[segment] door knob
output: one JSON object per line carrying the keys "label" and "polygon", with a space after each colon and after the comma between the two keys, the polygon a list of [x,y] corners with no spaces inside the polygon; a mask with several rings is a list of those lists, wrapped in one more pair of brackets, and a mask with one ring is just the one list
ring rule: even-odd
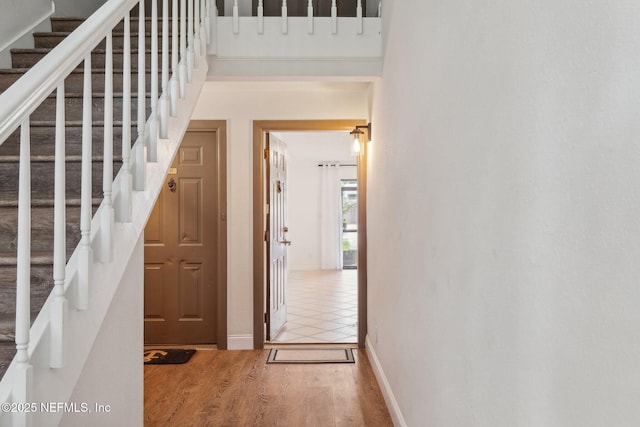
{"label": "door knob", "polygon": [[175,180],[172,178],[171,178],[168,183],[168,186],[171,192],[176,192],[177,188],[176,188],[177,186]]}

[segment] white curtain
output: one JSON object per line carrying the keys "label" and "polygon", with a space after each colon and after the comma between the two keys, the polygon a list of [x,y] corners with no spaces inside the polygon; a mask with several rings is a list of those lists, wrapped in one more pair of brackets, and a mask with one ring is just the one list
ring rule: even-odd
{"label": "white curtain", "polygon": [[321,167],[320,234],[320,247],[321,269],[342,269],[343,265],[342,260],[342,250],[341,197],[340,174],[340,166],[337,164],[326,164]]}

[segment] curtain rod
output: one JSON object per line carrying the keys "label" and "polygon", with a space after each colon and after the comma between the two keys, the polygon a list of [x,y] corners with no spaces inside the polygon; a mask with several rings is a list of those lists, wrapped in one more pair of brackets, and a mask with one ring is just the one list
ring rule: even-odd
{"label": "curtain rod", "polygon": [[326,163],[322,164],[318,164],[319,167],[321,167],[326,165],[331,166],[340,166],[353,167],[357,167],[357,164],[341,164],[339,163],[335,164],[331,164]]}

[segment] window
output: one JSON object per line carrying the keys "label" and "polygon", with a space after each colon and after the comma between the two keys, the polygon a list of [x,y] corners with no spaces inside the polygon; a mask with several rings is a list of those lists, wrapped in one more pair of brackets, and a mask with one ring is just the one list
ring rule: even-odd
{"label": "window", "polygon": [[358,198],[357,189],[357,180],[341,180],[342,212],[342,245],[343,269],[357,269],[358,235],[358,226],[357,222],[358,216],[357,202]]}

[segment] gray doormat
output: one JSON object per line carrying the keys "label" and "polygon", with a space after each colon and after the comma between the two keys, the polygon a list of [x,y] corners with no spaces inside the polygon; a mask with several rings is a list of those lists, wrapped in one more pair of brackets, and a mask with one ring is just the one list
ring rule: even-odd
{"label": "gray doormat", "polygon": [[270,350],[267,360],[268,364],[276,363],[285,364],[312,364],[335,363],[355,363],[353,352],[351,348],[338,348],[316,349],[294,348],[289,349],[279,348]]}

